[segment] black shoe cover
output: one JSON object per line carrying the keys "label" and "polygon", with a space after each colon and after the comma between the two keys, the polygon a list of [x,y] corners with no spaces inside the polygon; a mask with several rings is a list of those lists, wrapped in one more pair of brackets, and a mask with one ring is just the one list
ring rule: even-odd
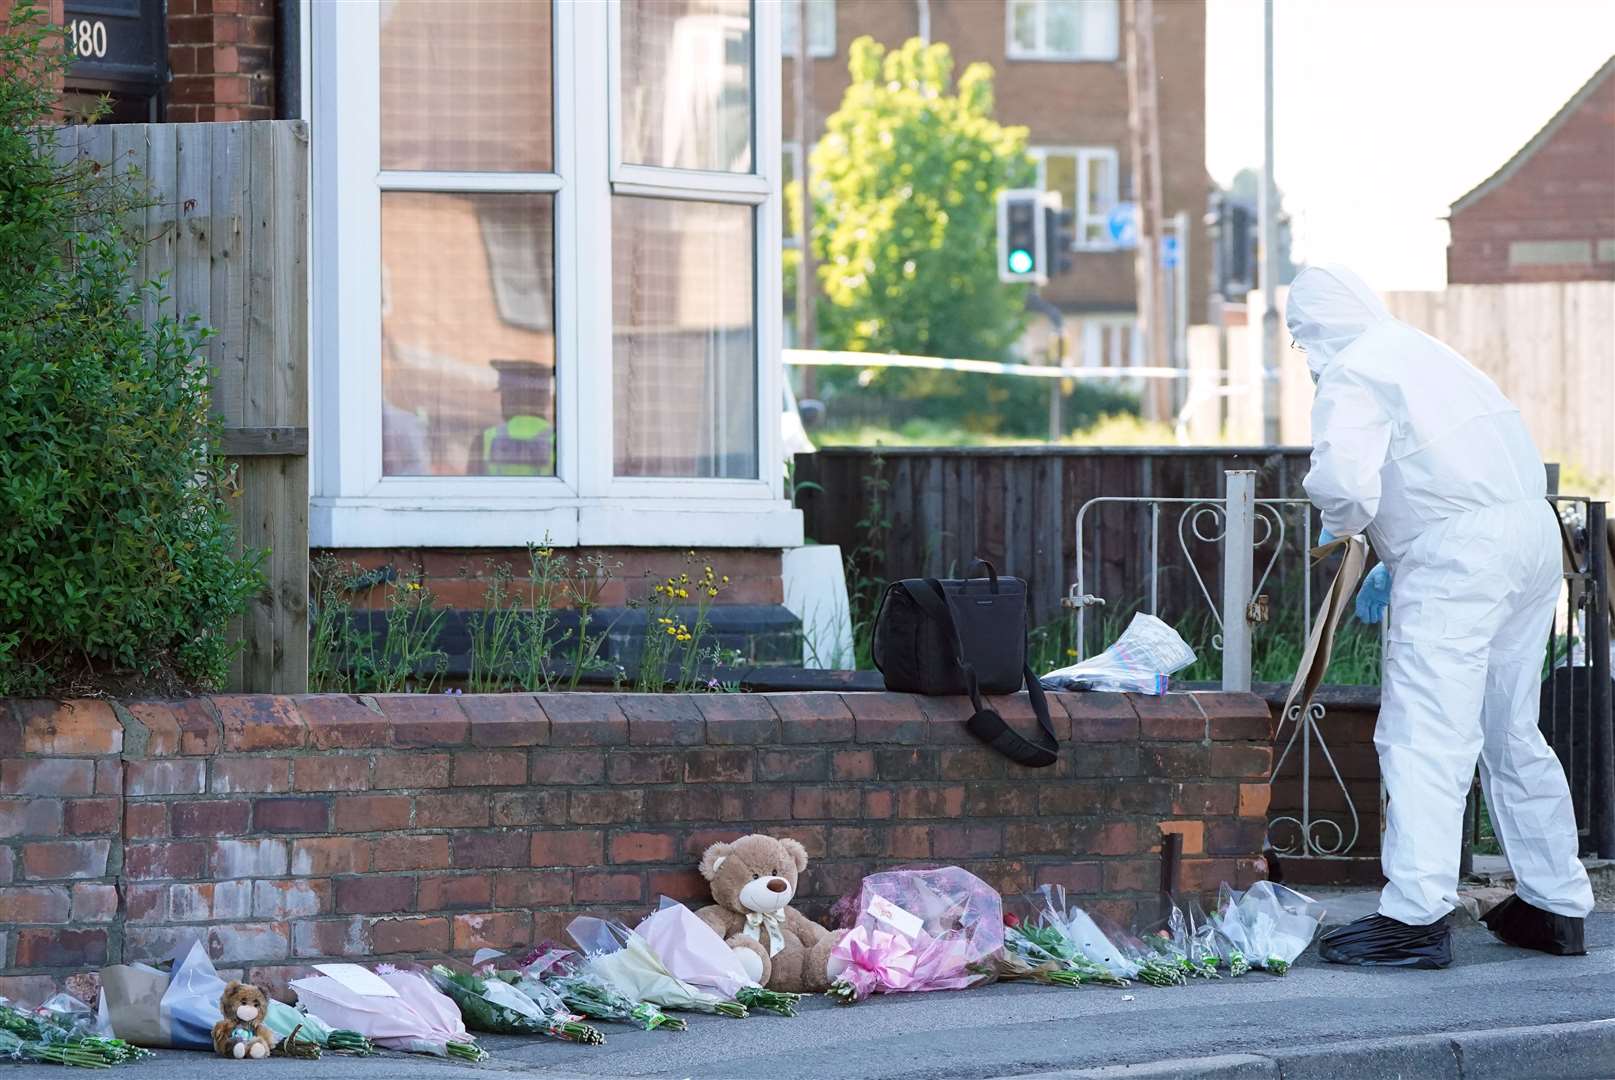
{"label": "black shoe cover", "polygon": [[1482,916],[1482,922],[1507,944],[1557,955],[1577,956],[1585,954],[1584,919],[1559,915],[1540,909],[1512,895]]}
{"label": "black shoe cover", "polygon": [[1320,957],[1327,962],[1343,964],[1445,969],[1452,961],[1450,929],[1445,918],[1424,926],[1412,926],[1376,913],[1332,930],[1321,939],[1319,949]]}

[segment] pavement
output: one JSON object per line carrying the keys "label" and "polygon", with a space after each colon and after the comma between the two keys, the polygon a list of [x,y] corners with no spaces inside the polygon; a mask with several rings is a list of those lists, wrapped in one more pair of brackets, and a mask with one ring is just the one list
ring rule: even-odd
{"label": "pavement", "polygon": [[[1322,964],[1309,953],[1282,979],[1259,973],[1181,988],[1063,989],[1009,983],[963,992],[878,996],[851,1008],[811,999],[795,1020],[760,1014],[744,1021],[693,1015],[686,1033],[644,1032],[606,1024],[607,1046],[586,1047],[543,1040],[484,1037],[493,1058],[482,1066],[393,1053],[361,1060],[331,1054],[318,1063],[280,1060],[231,1066],[201,1053],[162,1052],[154,1062],[118,1069],[118,1080],[216,1080],[219,1070],[245,1068],[266,1080],[312,1077],[333,1080],[496,1080],[501,1075],[548,1078],[653,1077],[729,1080],[961,1080],[965,1078],[1209,1080],[1412,1077],[1586,1080],[1615,1077],[1615,912],[1599,911],[1588,920],[1588,956],[1561,959],[1506,947],[1476,926],[1455,931],[1455,965],[1444,971],[1345,968]],[[63,1076],[55,1067],[0,1065],[0,1080],[15,1076]]]}

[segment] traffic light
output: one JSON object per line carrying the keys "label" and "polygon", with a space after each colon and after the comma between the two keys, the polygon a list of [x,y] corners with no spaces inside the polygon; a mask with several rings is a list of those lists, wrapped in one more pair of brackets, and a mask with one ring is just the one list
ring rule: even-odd
{"label": "traffic light", "polygon": [[1046,223],[1043,211],[1044,193],[1034,189],[1013,189],[999,192],[997,207],[999,279],[1008,283],[1044,284],[1047,280],[1044,251]]}
{"label": "traffic light", "polygon": [[1250,203],[1224,193],[1214,199],[1207,220],[1215,252],[1216,291],[1229,300],[1243,302],[1247,293],[1256,286],[1257,241],[1256,210]]}
{"label": "traffic light", "polygon": [[1059,193],[1052,193],[1046,198],[1044,207],[1045,223],[1045,234],[1047,245],[1047,275],[1053,277],[1069,272],[1074,265],[1073,248],[1075,237],[1075,210],[1061,210]]}

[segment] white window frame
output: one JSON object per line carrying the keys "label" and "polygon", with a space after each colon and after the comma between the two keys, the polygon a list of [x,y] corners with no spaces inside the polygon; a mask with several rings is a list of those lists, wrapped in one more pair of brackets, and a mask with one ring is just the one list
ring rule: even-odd
{"label": "white window frame", "polygon": [[[753,175],[721,174],[626,165],[620,160],[619,1],[555,0],[552,24],[554,173],[393,172],[380,169],[380,4],[318,3],[310,5],[313,107],[313,306],[311,544],[330,547],[511,546],[548,537],[556,545],[784,547],[802,543],[801,515],[783,498],[780,416],[780,88],[778,9],[771,3],[753,4]],[[380,205],[382,191],[553,192],[557,471],[554,477],[386,477],[382,472]],[[611,198],[616,194],[740,203],[753,207],[758,479],[626,478],[613,476]]]}
{"label": "white window frame", "polygon": [[[1114,207],[1119,199],[1119,153],[1116,147],[1096,146],[1036,146],[1028,150],[1037,163],[1037,188],[1046,191],[1046,160],[1049,155],[1071,156],[1075,161],[1075,206],[1069,207],[1074,213],[1072,249],[1077,251],[1102,252],[1118,250],[1116,242],[1110,238],[1105,216],[1094,218],[1088,217],[1089,189],[1089,162],[1095,159],[1107,160],[1109,164],[1107,191],[1100,194],[1107,196],[1106,205]],[[1096,220],[1102,226],[1099,241],[1088,241],[1086,225]]]}
{"label": "white window frame", "polygon": [[[1119,43],[1122,13],[1119,7],[1124,0],[1110,0],[1115,6],[1116,39],[1106,51],[1098,51],[1088,42],[1080,38],[1078,52],[1052,51],[1047,44],[1047,24],[1048,0],[1008,0],[1005,4],[1005,30],[1006,56],[1007,60],[1062,62],[1114,62],[1120,58]],[[1036,12],[1036,45],[1029,49],[1020,46],[1015,39],[1014,28],[1015,9],[1022,6],[1031,6]]]}
{"label": "white window frame", "polygon": [[[837,0],[808,0],[808,56],[813,59],[834,58],[837,54]],[[798,43],[786,41],[784,37],[784,11],[795,6],[799,0],[766,0],[767,5],[779,7],[781,14],[781,55],[792,60],[798,55]],[[814,11],[828,11],[827,43],[815,30]],[[823,24],[818,24],[823,32]]]}

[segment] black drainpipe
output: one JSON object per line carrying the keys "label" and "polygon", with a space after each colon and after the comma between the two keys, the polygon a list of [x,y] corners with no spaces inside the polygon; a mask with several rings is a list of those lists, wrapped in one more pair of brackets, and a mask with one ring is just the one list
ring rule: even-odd
{"label": "black drainpipe", "polygon": [[276,32],[274,69],[275,85],[275,118],[280,119],[294,119],[303,117],[301,79],[301,0],[275,0],[274,8]]}

